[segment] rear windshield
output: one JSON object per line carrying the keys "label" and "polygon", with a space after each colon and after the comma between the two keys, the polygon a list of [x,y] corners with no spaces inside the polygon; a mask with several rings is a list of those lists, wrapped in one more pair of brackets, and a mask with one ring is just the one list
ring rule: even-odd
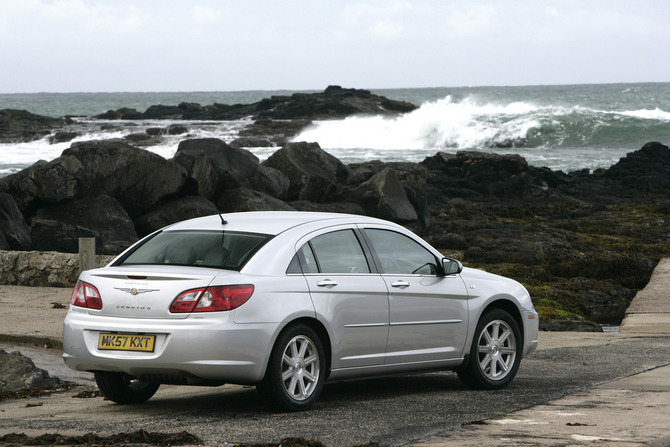
{"label": "rear windshield", "polygon": [[139,265],[172,265],[208,267],[239,271],[255,252],[273,237],[264,234],[222,231],[166,231],[157,234],[139,246],[133,251],[115,264],[116,266]]}

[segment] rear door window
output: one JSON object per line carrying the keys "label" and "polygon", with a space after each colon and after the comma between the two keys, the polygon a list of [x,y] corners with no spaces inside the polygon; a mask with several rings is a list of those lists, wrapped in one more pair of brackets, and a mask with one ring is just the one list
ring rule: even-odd
{"label": "rear door window", "polygon": [[314,238],[300,248],[303,273],[370,273],[370,269],[364,252],[353,230],[347,229],[324,234]]}

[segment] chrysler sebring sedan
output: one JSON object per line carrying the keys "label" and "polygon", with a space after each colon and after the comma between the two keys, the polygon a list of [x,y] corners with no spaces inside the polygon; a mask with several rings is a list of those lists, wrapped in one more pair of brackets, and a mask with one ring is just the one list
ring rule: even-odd
{"label": "chrysler sebring sedan", "polygon": [[401,226],[384,220],[354,215],[296,212],[250,212],[208,216],[173,224],[140,240],[103,268],[83,272],[76,285],[64,326],[64,360],[71,369],[92,372],[103,396],[120,404],[143,402],[151,398],[161,384],[206,385],[253,384],[268,403],[278,410],[305,410],[315,403],[325,382],[385,374],[454,369],[462,380],[475,388],[498,389],[512,382],[522,357],[533,351],[537,346],[538,319],[527,290],[516,281],[462,266],[458,261],[446,258],[416,235]]}

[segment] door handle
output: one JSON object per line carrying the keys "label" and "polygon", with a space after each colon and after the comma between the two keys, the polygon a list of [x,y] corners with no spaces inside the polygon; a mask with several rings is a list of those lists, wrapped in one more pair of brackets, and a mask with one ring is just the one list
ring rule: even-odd
{"label": "door handle", "polygon": [[325,280],[317,281],[316,284],[317,286],[322,287],[329,287],[336,286],[337,284],[337,282],[333,280],[327,279]]}
{"label": "door handle", "polygon": [[391,284],[392,287],[399,288],[404,287],[408,287],[410,286],[409,282],[403,281],[404,280],[399,280],[392,283]]}

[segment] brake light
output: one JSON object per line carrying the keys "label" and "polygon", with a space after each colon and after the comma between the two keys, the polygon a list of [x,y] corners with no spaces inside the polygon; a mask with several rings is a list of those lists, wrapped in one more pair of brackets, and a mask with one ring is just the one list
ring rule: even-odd
{"label": "brake light", "polygon": [[193,289],[182,292],[173,302],[170,308],[170,312],[178,313],[225,311],[232,310],[247,302],[254,292],[254,285],[246,284],[248,285],[235,285],[221,286]]}
{"label": "brake light", "polygon": [[71,299],[71,305],[92,309],[102,309],[102,302],[100,294],[96,287],[88,283],[78,280],[73,291]]}

